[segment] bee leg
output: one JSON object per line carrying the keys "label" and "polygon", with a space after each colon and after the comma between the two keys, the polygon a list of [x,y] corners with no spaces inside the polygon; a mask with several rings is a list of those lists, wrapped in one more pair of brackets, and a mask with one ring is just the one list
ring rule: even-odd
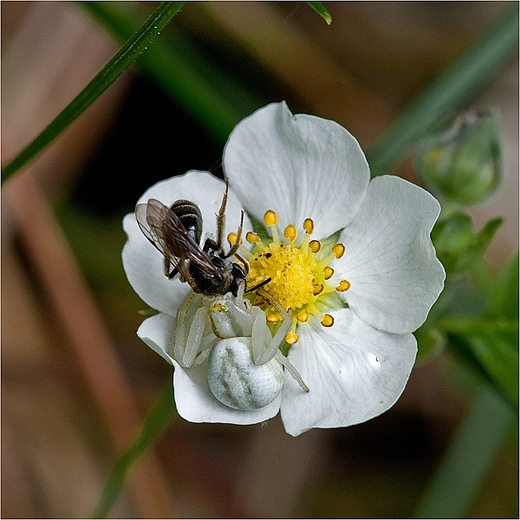
{"label": "bee leg", "polygon": [[237,230],[237,238],[235,242],[228,253],[224,257],[227,258],[235,254],[236,254],[236,252],[239,248],[241,244],[241,238],[243,227],[244,216],[244,212],[242,209],[241,214],[241,218],[239,226]]}
{"label": "bee leg", "polygon": [[213,240],[211,238],[207,238],[204,245],[203,250],[204,252],[208,253],[211,251],[218,252],[216,251],[221,251],[221,247]]}
{"label": "bee leg", "polygon": [[224,241],[225,223],[225,210],[228,196],[229,182],[227,178],[225,178],[225,190],[223,198],[220,209],[217,216],[217,222],[218,238],[217,247],[219,251],[222,251],[222,245]]}
{"label": "bee leg", "polygon": [[170,268],[171,266],[170,261],[168,258],[164,257],[163,260],[163,265],[164,273],[169,279],[173,278],[172,271],[171,273]]}
{"label": "bee leg", "polygon": [[[169,268],[170,267],[169,263],[165,258],[165,273],[168,278],[169,279],[173,279],[179,272],[177,267],[170,271]],[[168,269],[166,269],[166,264],[168,264]]]}

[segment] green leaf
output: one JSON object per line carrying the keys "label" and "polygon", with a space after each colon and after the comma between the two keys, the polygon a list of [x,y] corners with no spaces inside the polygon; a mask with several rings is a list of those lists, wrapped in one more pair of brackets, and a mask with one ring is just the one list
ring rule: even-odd
{"label": "green leaf", "polygon": [[3,168],[2,183],[37,156],[41,152],[53,141],[97,99],[137,57],[141,55],[171,19],[181,8],[185,2],[163,2],[159,6],[139,29],[113,57],[107,64],[54,120],[7,165]]}
{"label": "green leaf", "polygon": [[321,2],[307,2],[308,5],[314,10],[325,20],[328,25],[330,25],[332,21],[332,18],[330,14]]}
{"label": "green leaf", "polygon": [[518,322],[511,321],[495,321],[491,327],[483,327],[470,334],[467,338],[473,353],[494,385],[516,405],[518,404],[518,365],[519,361],[518,348]]}
{"label": "green leaf", "polygon": [[144,422],[140,433],[134,442],[125,453],[123,453],[113,467],[104,487],[102,494],[98,503],[91,515],[91,518],[105,518],[109,513],[123,489],[128,472],[137,460],[157,439],[169,422],[175,411],[175,406],[172,393],[173,391],[170,379],[161,392],[154,406],[149,413]]}
{"label": "green leaf", "polygon": [[514,4],[458,58],[432,81],[428,86],[401,114],[387,131],[369,151],[367,157],[373,176],[382,175],[389,169],[409,150],[419,137],[439,122],[450,112],[458,109],[493,78],[498,71],[518,52],[518,37],[519,31],[518,2]]}
{"label": "green leaf", "polygon": [[518,319],[519,311],[519,257],[517,252],[509,262],[503,271],[500,276],[487,313],[492,316],[503,317],[511,319]]}
{"label": "green leaf", "polygon": [[500,276],[489,298],[489,303],[487,309],[480,317],[445,317],[437,320],[436,325],[444,332],[448,334],[449,343],[455,348],[457,353],[461,355],[506,397],[513,406],[518,406],[518,375],[519,357],[518,334],[519,330],[518,315],[519,280],[518,273],[518,252],[511,260]]}

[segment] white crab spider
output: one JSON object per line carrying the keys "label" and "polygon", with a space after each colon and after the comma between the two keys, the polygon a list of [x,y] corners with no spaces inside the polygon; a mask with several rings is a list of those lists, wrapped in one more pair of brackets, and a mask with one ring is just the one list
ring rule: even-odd
{"label": "white crab spider", "polygon": [[243,283],[236,297],[230,293],[220,296],[208,296],[191,292],[178,310],[169,349],[176,361],[184,368],[190,368],[199,365],[208,359],[208,384],[213,395],[224,405],[238,410],[247,411],[259,409],[271,403],[280,393],[284,382],[284,366],[306,392],[310,391],[298,372],[278,348],[291,326],[290,316],[276,301],[272,302],[284,319],[280,327],[273,337],[266,323],[266,315],[260,308],[252,306],[248,300],[243,298],[244,285]]}

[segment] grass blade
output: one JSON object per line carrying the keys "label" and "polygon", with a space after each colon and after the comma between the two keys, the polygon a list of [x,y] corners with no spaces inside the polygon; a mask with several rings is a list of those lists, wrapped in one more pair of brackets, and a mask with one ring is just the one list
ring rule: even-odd
{"label": "grass blade", "polygon": [[173,390],[171,380],[169,380],[161,392],[154,406],[144,421],[141,431],[137,438],[127,451],[123,453],[113,467],[104,487],[102,494],[96,507],[92,513],[90,518],[105,518],[111,510],[124,487],[129,470],[137,460],[156,440],[160,434],[167,425],[175,411],[175,404],[173,398]]}
{"label": "grass blade", "polygon": [[146,21],[142,26],[113,57],[107,64],[91,81],[51,123],[8,164],[3,168],[2,183],[33,159],[56,138],[104,92],[117,78],[148,46],[162,29],[181,8],[185,2],[163,2],[159,6]]}
{"label": "grass blade", "polygon": [[306,3],[315,11],[325,20],[328,25],[330,25],[332,21],[332,18],[330,14],[321,2],[312,2],[310,1]]}

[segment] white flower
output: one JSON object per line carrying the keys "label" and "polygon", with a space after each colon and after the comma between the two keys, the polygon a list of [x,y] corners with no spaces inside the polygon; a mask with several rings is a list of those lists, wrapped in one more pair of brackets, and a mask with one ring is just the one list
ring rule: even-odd
{"label": "white flower", "polygon": [[[252,114],[235,127],[223,152],[223,167],[230,184],[226,232],[237,232],[241,209],[268,228],[269,238],[248,233],[248,250],[240,249],[250,262],[249,286],[268,278],[272,281],[264,287],[285,309],[291,309],[293,323],[284,351],[311,391],[306,393],[287,372],[281,394],[269,406],[250,412],[232,410],[216,400],[208,388],[205,363],[189,369],[182,369],[167,351],[177,310],[191,289],[188,285],[164,276],[162,256],[147,240],[137,226],[134,214],[127,215],[123,221],[128,240],[123,251],[123,263],[130,283],[143,300],[160,313],[145,320],[137,332],[141,339],[174,366],[174,393],[179,414],[192,422],[259,423],[280,412],[286,431],[295,436],[311,428],[346,427],[373,418],[390,408],[402,393],[414,363],[417,349],[413,333],[424,321],[443,287],[445,272],[437,258],[429,235],[441,209],[438,203],[428,192],[397,177],[383,176],[370,180],[369,168],[360,146],[352,135],[335,122],[308,115],[292,115],[285,103],[273,103]],[[200,206],[204,220],[205,234],[216,235],[216,218],[225,184],[208,173],[192,171],[152,186],[138,202],[156,198],[168,206],[178,199],[189,199]],[[277,314],[267,302],[262,308],[274,322]],[[246,216],[244,228],[251,231],[251,223]]]}

